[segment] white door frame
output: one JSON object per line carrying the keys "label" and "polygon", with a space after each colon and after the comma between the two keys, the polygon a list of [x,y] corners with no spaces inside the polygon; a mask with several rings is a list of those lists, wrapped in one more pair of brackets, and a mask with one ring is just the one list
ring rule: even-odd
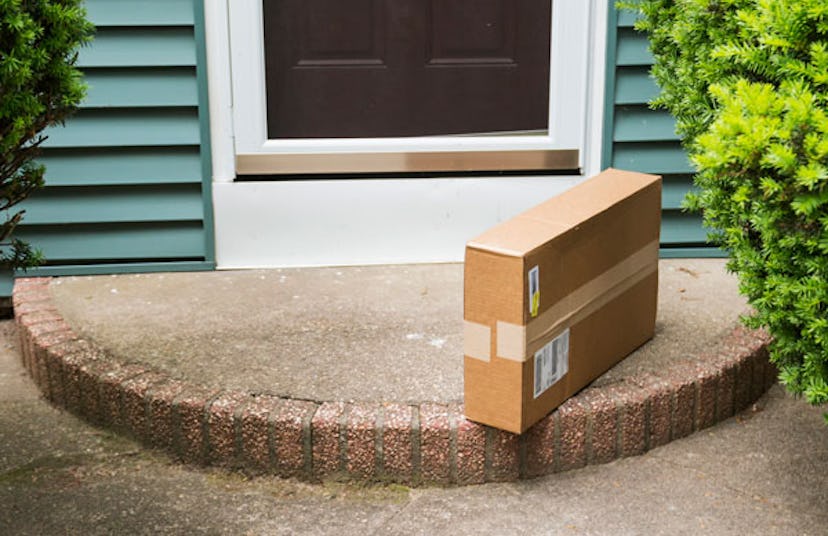
{"label": "white door frame", "polygon": [[[206,35],[217,258],[219,268],[461,261],[465,241],[487,228],[600,171],[602,139],[608,0],[553,0],[552,65],[550,92],[550,128],[548,136],[440,137],[330,140],[267,140],[264,109],[264,71],[261,20],[261,0],[205,0]],[[238,163],[247,156],[312,155],[367,153],[577,149],[580,173],[570,176],[437,178],[318,181],[265,181],[253,183],[236,181]],[[366,244],[377,224],[390,235],[402,233],[406,242],[374,238]],[[295,209],[302,206],[313,207],[312,213]],[[240,34],[247,44],[239,49]]]}

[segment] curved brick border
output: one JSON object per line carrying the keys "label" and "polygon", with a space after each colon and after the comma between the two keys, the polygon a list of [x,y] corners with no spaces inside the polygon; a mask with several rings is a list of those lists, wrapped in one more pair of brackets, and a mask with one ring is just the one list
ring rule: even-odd
{"label": "curved brick border", "polygon": [[140,364],[116,361],[95,345],[78,337],[66,323],[52,301],[48,278],[17,279],[13,296],[16,319],[21,338],[24,365],[48,401],[96,423],[129,434],[148,445],[168,451],[181,461],[310,479],[343,478],[399,482],[409,484],[469,484],[532,477],[636,455],[719,422],[748,407],[776,381],[777,372],[767,359],[767,334],[737,328],[712,352],[689,359],[657,374],[641,374],[607,386],[585,389],[520,437],[465,420],[461,405],[432,403],[423,404],[314,402],[225,390],[213,390],[178,380]]}

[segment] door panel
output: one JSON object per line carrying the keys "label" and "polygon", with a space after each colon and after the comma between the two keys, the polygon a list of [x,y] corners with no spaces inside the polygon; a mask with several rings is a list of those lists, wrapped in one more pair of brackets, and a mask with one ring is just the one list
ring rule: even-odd
{"label": "door panel", "polygon": [[[428,19],[430,39],[428,65],[493,63],[494,64],[515,64],[516,12],[519,6],[514,1],[500,0],[454,0],[450,1],[430,0]],[[466,31],[457,31],[461,27]]]}
{"label": "door panel", "polygon": [[545,129],[548,121],[550,0],[264,0],[264,26],[269,138],[322,138],[438,135]]}
{"label": "door panel", "polygon": [[294,66],[305,67],[369,66],[382,65],[384,61],[384,41],[385,43],[382,0],[306,0],[305,12],[300,14],[304,20],[297,20],[293,23],[303,29],[297,34],[298,40],[293,43]]}

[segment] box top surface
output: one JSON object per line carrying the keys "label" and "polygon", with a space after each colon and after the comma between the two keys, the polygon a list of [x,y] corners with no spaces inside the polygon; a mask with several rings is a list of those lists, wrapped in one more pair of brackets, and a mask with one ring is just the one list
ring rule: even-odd
{"label": "box top surface", "polygon": [[605,211],[623,199],[660,181],[660,176],[609,168],[601,173],[546,201],[518,215],[514,218],[493,227],[467,243],[467,247],[506,256],[521,257],[534,250],[553,238],[562,234],[576,225]]}

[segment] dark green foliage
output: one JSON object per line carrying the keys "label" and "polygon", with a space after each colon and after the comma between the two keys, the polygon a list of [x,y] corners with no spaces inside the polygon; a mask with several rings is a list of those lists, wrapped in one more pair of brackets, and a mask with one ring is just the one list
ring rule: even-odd
{"label": "dark green foliage", "polygon": [[772,335],[771,358],[781,370],[781,379],[792,392],[804,395],[811,404],[828,403],[828,3],[824,0],[643,0],[623,7],[640,10],[644,17],[638,26],[649,33],[655,60],[653,74],[664,91],[653,104],[667,109],[676,116],[678,130],[696,168],[698,192],[688,196],[687,207],[702,211],[712,241],[730,252],[729,268],[739,275],[741,289],[756,311],[747,324],[766,327]]}
{"label": "dark green foliage", "polygon": [[38,263],[39,255],[11,235],[24,214],[11,209],[43,184],[44,167],[34,161],[44,140],[41,133],[46,127],[61,124],[76,108],[84,96],[85,88],[79,71],[74,67],[79,47],[90,40],[94,28],[86,19],[81,0],[0,0],[0,209],[5,217],[0,229],[0,268],[24,268]]}

